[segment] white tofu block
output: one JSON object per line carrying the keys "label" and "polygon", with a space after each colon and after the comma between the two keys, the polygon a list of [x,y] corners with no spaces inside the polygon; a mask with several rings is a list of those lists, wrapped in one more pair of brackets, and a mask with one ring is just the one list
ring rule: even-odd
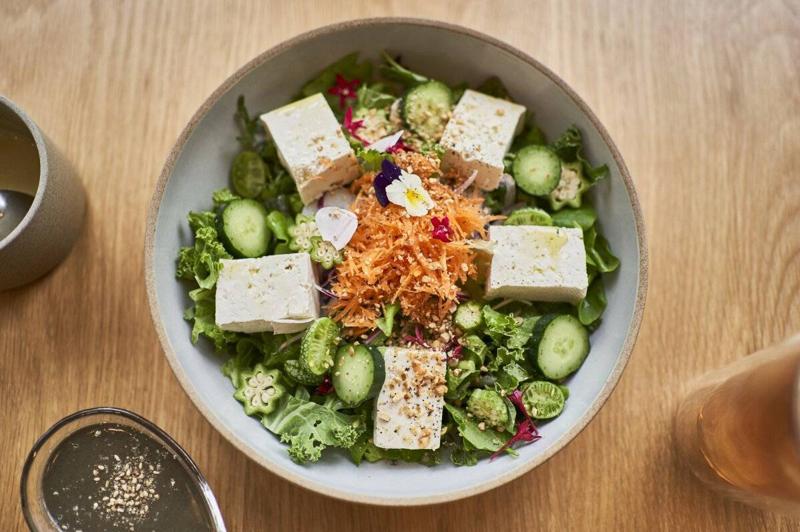
{"label": "white tofu block", "polygon": [[295,181],[301,198],[305,204],[311,203],[327,191],[350,182],[360,175],[360,169],[356,157],[330,107],[324,97],[319,93],[262,115],[261,119],[276,145],[279,159]]}
{"label": "white tofu block", "polygon": [[310,256],[306,253],[295,253],[248,259],[222,260],[217,285],[215,322],[223,330],[248,333],[271,331],[281,334],[303,330],[315,319],[319,317],[319,297],[314,285],[316,281]]}
{"label": "white tofu block", "polygon": [[493,254],[486,286],[486,298],[508,298],[524,300],[577,303],[585,297],[588,285],[585,248],[581,229],[541,226],[489,226],[489,236]]}
{"label": "white tofu block", "polygon": [[496,189],[504,172],[503,158],[511,146],[515,134],[521,130],[525,113],[525,107],[505,100],[493,97],[468,89],[457,104],[443,134],[440,143],[446,150],[442,160],[443,170],[456,173],[463,177],[468,177],[473,170],[477,171],[475,183],[480,189],[489,190]]}
{"label": "white tofu block", "polygon": [[376,402],[373,442],[377,447],[388,449],[437,449],[440,445],[444,399],[445,392],[446,358],[445,354],[437,351],[396,347],[388,347],[383,349],[386,377]]}

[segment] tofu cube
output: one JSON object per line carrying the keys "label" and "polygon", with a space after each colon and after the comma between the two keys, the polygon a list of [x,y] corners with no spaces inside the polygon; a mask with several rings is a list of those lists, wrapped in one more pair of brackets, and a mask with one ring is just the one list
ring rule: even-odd
{"label": "tofu cube", "polygon": [[261,119],[276,145],[279,159],[295,181],[301,198],[305,205],[319,198],[325,192],[350,182],[361,174],[357,159],[329,105],[321,93],[319,93],[261,115]]}
{"label": "tofu cube", "polygon": [[247,259],[221,260],[221,268],[217,282],[215,323],[223,330],[248,333],[271,331],[280,334],[300,331],[308,327],[313,320],[319,317],[319,297],[314,285],[316,281],[310,255],[306,253],[295,253]]}
{"label": "tofu cube", "polygon": [[377,447],[388,449],[437,449],[440,445],[443,406],[446,389],[446,355],[440,351],[394,347],[388,347],[383,350],[385,365],[385,380],[376,402],[376,406],[373,441]]}
{"label": "tofu cube", "polygon": [[457,104],[443,134],[440,143],[446,150],[442,160],[442,168],[466,178],[475,170],[477,174],[475,183],[480,189],[493,190],[498,186],[504,170],[503,160],[512,143],[514,136],[522,129],[525,107],[505,100],[493,97],[468,89]]}
{"label": "tofu cube", "polygon": [[588,281],[582,229],[544,226],[489,226],[489,236],[493,252],[486,288],[486,298],[508,298],[524,300],[577,303],[586,296]]}

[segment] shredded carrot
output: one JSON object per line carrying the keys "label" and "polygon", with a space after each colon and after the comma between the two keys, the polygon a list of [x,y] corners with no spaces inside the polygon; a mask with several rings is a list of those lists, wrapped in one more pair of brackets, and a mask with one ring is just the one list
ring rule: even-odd
{"label": "shredded carrot", "polygon": [[[482,211],[483,200],[480,196],[470,197],[455,192],[453,188],[440,180],[438,161],[413,152],[402,152],[395,155],[395,163],[402,168],[417,174],[436,205],[426,216],[412,217],[400,206],[391,204],[383,208],[376,199],[372,185],[374,173],[367,173],[354,183],[352,189],[358,195],[350,209],[358,215],[359,226],[347,247],[343,263],[338,266],[336,279],[331,288],[337,297],[329,306],[330,315],[346,327],[356,330],[372,329],[382,313],[382,305],[399,302],[403,315],[426,327],[435,328],[453,313],[457,305],[458,287],[476,275],[475,253],[468,243],[468,239],[486,236],[485,225],[494,218]],[[452,233],[451,242],[446,242],[433,238],[431,216],[448,217]]]}

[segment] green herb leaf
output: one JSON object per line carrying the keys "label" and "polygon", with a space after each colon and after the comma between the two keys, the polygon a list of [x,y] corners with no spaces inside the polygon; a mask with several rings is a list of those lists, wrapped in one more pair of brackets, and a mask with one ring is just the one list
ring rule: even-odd
{"label": "green herb leaf", "polygon": [[562,227],[579,227],[585,231],[589,229],[595,224],[597,217],[597,213],[591,205],[586,204],[578,208],[564,208],[551,214],[551,217],[554,225]]}
{"label": "green herb leaf", "polygon": [[573,125],[566,130],[551,146],[563,161],[568,162],[580,161],[586,178],[592,183],[594,183],[606,177],[610,173],[606,164],[593,167],[583,155],[582,138],[581,132],[577,127]]}
{"label": "green herb leaf", "polygon": [[240,132],[240,134],[237,139],[243,150],[254,150],[256,146],[256,138],[259,126],[257,117],[251,118],[245,104],[244,96],[240,95],[237,100],[237,109],[234,117]]}
{"label": "green herb leaf", "polygon": [[496,76],[491,76],[478,86],[477,91],[497,98],[513,101],[507,89],[500,78]]}
{"label": "green herb leaf", "polygon": [[386,63],[380,67],[381,74],[386,78],[400,83],[408,87],[413,87],[430,81],[430,78],[414,72],[402,66],[385,51],[381,53]]}
{"label": "green herb leaf", "polygon": [[468,417],[465,411],[446,402],[445,407],[455,423],[462,438],[471,445],[474,449],[492,452],[499,450],[502,446],[509,436],[488,427],[484,430],[480,430],[477,424]]}
{"label": "green herb leaf", "polygon": [[585,325],[590,325],[596,322],[602,315],[607,305],[607,301],[603,282],[601,276],[597,276],[591,283],[588,288],[586,297],[578,304],[578,319]]}
{"label": "green herb leaf", "polygon": [[214,191],[212,195],[212,200],[214,204],[215,208],[223,207],[232,201],[237,199],[241,199],[241,197],[233,193],[228,187]]}
{"label": "green herb leaf", "polygon": [[377,326],[387,338],[391,336],[393,328],[395,317],[400,310],[400,305],[396,303],[383,306],[383,316],[377,320]]}
{"label": "green herb leaf", "polygon": [[380,83],[369,85],[364,82],[357,90],[357,95],[356,106],[360,109],[385,109],[391,106],[396,99],[396,96],[384,91],[385,87]]}
{"label": "green herb leaf", "polygon": [[620,263],[619,259],[612,253],[608,242],[602,235],[598,233],[596,227],[592,227],[584,231],[584,242],[586,253],[587,264],[593,266],[600,272],[605,273],[614,271],[619,267]]}
{"label": "green herb leaf", "polygon": [[380,171],[383,160],[393,161],[391,154],[384,152],[379,152],[375,150],[369,150],[362,147],[356,150],[356,154],[364,172],[375,172]]}
{"label": "green herb leaf", "polygon": [[279,210],[273,210],[267,214],[267,224],[273,235],[275,235],[276,239],[285,243],[288,243],[290,239],[288,229],[292,224],[291,219]]}

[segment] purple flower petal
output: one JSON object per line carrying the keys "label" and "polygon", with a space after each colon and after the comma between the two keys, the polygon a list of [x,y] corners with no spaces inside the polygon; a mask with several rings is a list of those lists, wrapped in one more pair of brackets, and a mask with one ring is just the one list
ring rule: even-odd
{"label": "purple flower petal", "polygon": [[374,179],[373,184],[375,191],[376,197],[382,207],[388,206],[389,200],[386,191],[386,189],[391,183],[399,178],[401,174],[401,169],[389,161],[384,159],[382,162],[381,172],[376,175]]}

